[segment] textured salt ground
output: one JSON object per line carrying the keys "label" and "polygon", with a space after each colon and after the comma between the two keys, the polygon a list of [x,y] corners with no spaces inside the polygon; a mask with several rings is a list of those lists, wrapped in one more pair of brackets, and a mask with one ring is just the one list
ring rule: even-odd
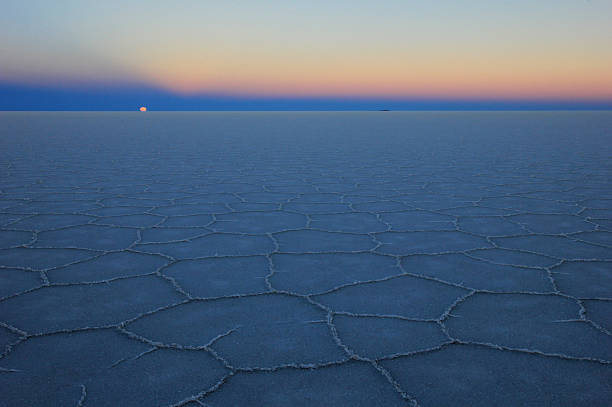
{"label": "textured salt ground", "polygon": [[601,112],[563,113],[0,113],[0,406],[363,406],[608,406],[612,394],[612,114]]}

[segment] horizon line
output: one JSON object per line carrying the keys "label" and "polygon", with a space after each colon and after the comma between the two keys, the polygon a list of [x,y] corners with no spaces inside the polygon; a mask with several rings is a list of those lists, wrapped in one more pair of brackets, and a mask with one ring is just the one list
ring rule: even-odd
{"label": "horizon line", "polygon": [[490,108],[422,109],[287,109],[283,110],[275,109],[230,109],[226,110],[218,109],[197,109],[185,110],[169,109],[151,110],[147,106],[147,112],[139,112],[138,108],[129,110],[125,109],[116,110],[110,109],[78,109],[62,110],[36,109],[24,110],[0,109],[0,113],[29,113],[33,112],[42,113],[77,113],[81,112],[94,113],[134,113],[142,115],[149,113],[223,113],[242,112],[246,113],[251,112],[275,112],[282,113],[301,112],[306,113],[329,112],[378,112],[382,113],[405,112],[417,112],[421,113],[434,112],[505,112],[509,113],[516,112],[611,112],[612,108],[511,108],[505,109],[501,108]]}
{"label": "horizon line", "polygon": [[108,87],[104,89],[74,89],[62,87],[36,87],[5,84],[0,81],[0,111],[132,111],[144,106],[153,111],[373,111],[382,110],[405,111],[507,111],[612,110],[612,98],[603,99],[565,98],[536,98],[470,97],[414,97],[378,96],[362,97],[334,95],[324,96],[230,95],[212,94],[182,95],[153,88],[115,87]]}

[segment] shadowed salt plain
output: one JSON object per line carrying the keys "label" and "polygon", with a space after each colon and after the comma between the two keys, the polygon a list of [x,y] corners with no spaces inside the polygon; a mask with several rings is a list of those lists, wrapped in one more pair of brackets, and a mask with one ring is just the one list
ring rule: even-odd
{"label": "shadowed salt plain", "polygon": [[5,406],[490,406],[610,406],[612,391],[612,112],[460,113],[356,112],[350,113],[0,113],[0,405]]}

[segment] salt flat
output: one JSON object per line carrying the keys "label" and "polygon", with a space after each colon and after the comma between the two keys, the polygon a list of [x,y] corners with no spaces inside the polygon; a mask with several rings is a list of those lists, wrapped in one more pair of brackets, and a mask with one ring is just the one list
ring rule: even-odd
{"label": "salt flat", "polygon": [[612,112],[442,112],[48,113],[4,113],[0,113],[0,401],[2,406],[542,406],[609,406],[612,393]]}

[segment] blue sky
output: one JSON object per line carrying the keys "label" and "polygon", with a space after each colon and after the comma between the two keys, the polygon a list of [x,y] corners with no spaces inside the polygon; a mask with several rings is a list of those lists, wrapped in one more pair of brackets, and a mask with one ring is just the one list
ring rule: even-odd
{"label": "blue sky", "polygon": [[221,2],[186,0],[177,3],[158,0],[106,1],[78,0],[3,0],[0,16],[0,110],[134,110],[144,104],[151,110],[309,110],[380,109],[610,109],[612,101],[612,1],[604,0],[493,0],[445,0],[426,2],[409,0],[353,1],[227,1]]}

